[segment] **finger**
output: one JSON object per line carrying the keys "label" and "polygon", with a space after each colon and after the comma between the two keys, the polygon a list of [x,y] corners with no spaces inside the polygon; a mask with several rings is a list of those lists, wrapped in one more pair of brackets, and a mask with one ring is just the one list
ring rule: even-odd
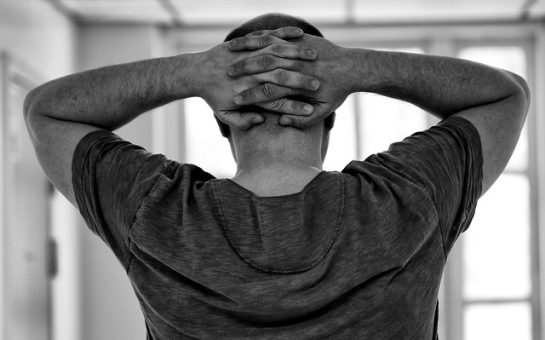
{"label": "finger", "polygon": [[284,97],[273,101],[259,104],[255,105],[270,111],[294,115],[302,115],[306,116],[311,114],[313,110],[313,106],[309,104],[302,102],[290,99]]}
{"label": "finger", "polygon": [[284,58],[294,58],[306,60],[315,60],[318,54],[317,51],[311,48],[306,48],[293,44],[287,43],[283,40],[281,40],[270,35],[265,35],[261,36],[248,36],[241,38],[234,39],[229,42],[229,48],[231,51],[252,50],[261,50],[260,53],[273,55]]}
{"label": "finger", "polygon": [[295,27],[290,26],[286,27],[282,27],[274,30],[260,30],[252,32],[246,35],[247,36],[271,35],[275,36],[281,39],[291,39],[298,38],[304,35],[304,31],[302,29]]}
{"label": "finger", "polygon": [[240,105],[249,105],[272,101],[280,98],[292,95],[298,94],[298,90],[286,87],[279,86],[275,84],[269,83],[265,83],[256,87],[245,90],[239,93],[234,99],[235,104]]}
{"label": "finger", "polygon": [[256,125],[260,124],[264,121],[264,117],[258,113],[250,112],[226,111],[215,112],[216,117],[222,122],[232,127],[242,130],[246,130]]}
{"label": "finger", "polygon": [[304,35],[304,31],[301,28],[289,26],[287,27],[282,27],[275,30],[277,37],[281,38],[282,39],[292,39],[301,37]]}
{"label": "finger", "polygon": [[254,56],[237,62],[230,66],[227,70],[228,75],[232,77],[238,77],[244,75],[248,75],[266,72],[279,68],[295,70],[300,70],[303,66],[300,61],[292,59],[281,58],[267,54],[266,55]]}
{"label": "finger", "polygon": [[246,36],[238,38],[232,39],[234,40],[229,41],[228,46],[231,51],[235,51],[254,50],[261,49],[270,45],[276,42],[283,42],[283,40],[279,39],[272,35],[260,35],[258,36]]}
{"label": "finger", "polygon": [[275,69],[275,70],[263,73],[260,73],[253,76],[255,79],[262,83],[266,82],[276,84],[281,86],[288,87],[296,89],[303,89],[312,91],[316,91],[320,86],[320,81],[313,77],[302,74],[298,72],[281,69]]}
{"label": "finger", "polygon": [[305,129],[317,123],[321,118],[315,115],[306,116],[288,115],[284,115],[280,118],[279,123],[282,126],[291,126],[300,129]]}
{"label": "finger", "polygon": [[283,58],[291,58],[307,60],[315,60],[317,56],[317,52],[311,48],[304,48],[294,44],[280,43],[277,44],[275,43],[261,50],[259,53],[267,53]]}
{"label": "finger", "polygon": [[285,114],[280,117],[279,124],[282,126],[291,126],[300,129],[305,129],[321,121],[327,117],[327,113],[322,112],[324,109],[319,106],[314,107],[313,114],[305,116],[299,115],[293,115]]}
{"label": "finger", "polygon": [[266,34],[271,31],[269,30],[259,30],[252,32],[245,35],[246,36],[257,36],[261,35]]}

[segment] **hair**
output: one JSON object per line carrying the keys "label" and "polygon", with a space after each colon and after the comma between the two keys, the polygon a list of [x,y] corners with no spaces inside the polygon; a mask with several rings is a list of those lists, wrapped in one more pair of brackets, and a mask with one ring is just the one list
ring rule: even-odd
{"label": "hair", "polygon": [[[306,34],[323,37],[322,33],[314,26],[303,19],[279,13],[271,13],[256,17],[242,24],[231,31],[225,38],[224,42],[241,37],[253,32],[263,30],[274,30],[286,26],[301,28]],[[222,134],[226,138],[228,138],[230,134],[230,129],[228,125],[222,122],[214,115]],[[324,119],[324,126],[328,131],[334,126],[335,114],[334,112]]]}

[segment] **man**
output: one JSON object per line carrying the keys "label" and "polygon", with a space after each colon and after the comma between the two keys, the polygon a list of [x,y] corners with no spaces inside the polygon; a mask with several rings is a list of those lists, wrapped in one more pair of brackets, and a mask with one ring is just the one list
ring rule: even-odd
{"label": "man", "polygon": [[[518,139],[528,109],[529,93],[525,80],[509,72],[453,58],[340,47],[323,38],[316,28],[298,18],[282,15],[267,15],[253,19],[233,31],[225,42],[205,52],[137,62],[88,71],[49,82],[30,92],[25,104],[26,121],[41,164],[52,182],[80,211],[90,228],[110,246],[128,274],[144,313],[149,339],[222,338],[251,339],[434,339],[437,335],[438,287],[447,255],[460,233],[466,230],[473,216],[478,198],[489,188],[507,164]],[[233,179],[217,179],[195,165],[185,164],[154,155],[110,132],[160,104],[199,95],[212,107],[223,133],[229,140],[238,169]],[[321,171],[336,108],[352,92],[373,92],[410,102],[443,119],[438,125],[393,144],[388,151],[349,163],[341,172]]]}

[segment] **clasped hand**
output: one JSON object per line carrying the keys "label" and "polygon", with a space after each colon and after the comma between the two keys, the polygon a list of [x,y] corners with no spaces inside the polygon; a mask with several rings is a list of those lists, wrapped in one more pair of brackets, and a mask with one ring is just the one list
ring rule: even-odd
{"label": "clasped hand", "polygon": [[299,28],[285,27],[270,31],[258,31],[217,46],[207,52],[203,71],[208,73],[201,76],[208,80],[208,84],[204,86],[202,96],[212,108],[219,120],[233,127],[244,130],[262,122],[263,118],[259,110],[281,114],[280,125],[301,128],[308,127],[325,118],[339,106],[351,92],[350,86],[343,80],[350,66],[345,55],[345,49],[334,44],[325,39],[305,34]]}

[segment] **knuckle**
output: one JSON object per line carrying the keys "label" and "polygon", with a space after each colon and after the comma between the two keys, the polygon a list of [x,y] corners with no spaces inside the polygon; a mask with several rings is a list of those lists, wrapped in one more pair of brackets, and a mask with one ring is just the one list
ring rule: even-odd
{"label": "knuckle", "polygon": [[247,47],[250,46],[251,40],[251,36],[245,36],[238,39],[240,40],[238,44],[238,45]]}
{"label": "knuckle", "polygon": [[285,50],[283,46],[281,45],[272,45],[271,48],[271,52],[276,55],[280,57],[284,57],[285,53]]}
{"label": "knuckle", "polygon": [[275,81],[280,85],[286,85],[289,81],[289,76],[287,72],[283,70],[279,70],[274,73],[274,75]]}
{"label": "knuckle", "polygon": [[229,42],[229,47],[231,48],[235,48],[239,46],[240,45],[239,42],[240,44],[240,39],[236,38],[230,41]]}
{"label": "knuckle", "polygon": [[273,68],[274,64],[275,61],[273,57],[269,55],[264,55],[266,56],[262,56],[259,60],[259,64],[262,68],[264,70],[269,70]]}
{"label": "knuckle", "polygon": [[239,74],[245,71],[246,67],[246,62],[244,61],[237,61],[233,66],[234,69],[237,74]]}
{"label": "knuckle", "polygon": [[296,101],[292,101],[291,103],[291,107],[294,112],[302,112],[303,110],[303,104],[300,102]]}
{"label": "knuckle", "polygon": [[311,122],[313,122],[309,119],[296,119],[298,120],[294,120],[295,125],[299,128],[303,129],[307,128],[311,126]]}
{"label": "knuckle", "polygon": [[315,50],[310,48],[306,48],[298,47],[298,53],[301,58],[310,59],[314,59],[316,56],[316,52]]}
{"label": "knuckle", "polygon": [[242,100],[243,104],[252,100],[256,97],[256,93],[255,90],[251,89],[252,90],[245,91],[239,94],[241,96]]}
{"label": "knuckle", "polygon": [[266,98],[273,98],[275,95],[276,91],[274,86],[270,83],[266,83],[260,87],[263,94]]}
{"label": "knuckle", "polygon": [[261,37],[260,37],[258,41],[258,44],[260,48],[262,48],[271,45],[273,41],[274,37],[270,35],[265,35]]}
{"label": "knuckle", "polygon": [[283,64],[285,68],[292,70],[300,70],[302,67],[302,65],[298,60],[294,59],[283,59]]}
{"label": "knuckle", "polygon": [[281,29],[276,29],[278,30],[274,30],[269,33],[271,37],[273,37],[280,38],[281,36],[280,32],[279,30]]}
{"label": "knuckle", "polygon": [[271,110],[276,111],[278,111],[283,110],[286,106],[287,99],[285,98],[281,98],[271,102],[270,106]]}

